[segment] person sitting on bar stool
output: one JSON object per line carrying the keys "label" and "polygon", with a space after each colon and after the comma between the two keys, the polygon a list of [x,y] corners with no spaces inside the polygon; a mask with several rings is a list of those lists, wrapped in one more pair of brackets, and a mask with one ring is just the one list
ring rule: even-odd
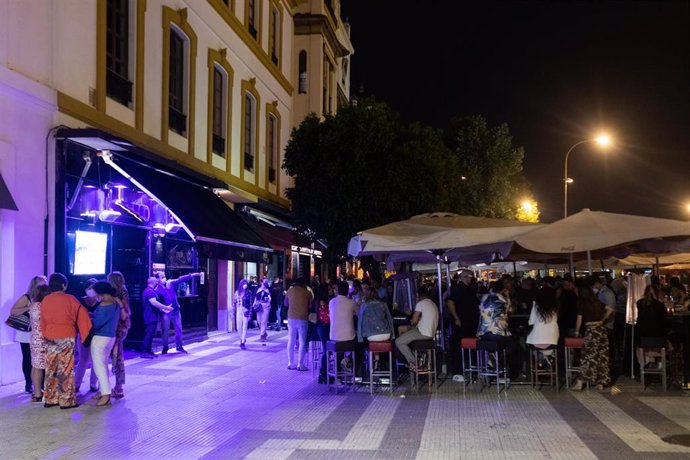
{"label": "person sitting on bar stool", "polygon": [[558,319],[558,302],[556,298],[556,290],[549,286],[544,286],[538,292],[532,307],[529,319],[529,325],[534,326],[527,337],[526,342],[539,350],[540,357],[539,364],[541,368],[547,369],[551,368],[551,358],[553,354],[553,350],[548,350],[548,348],[558,343],[559,336]]}
{"label": "person sitting on bar stool", "polygon": [[[330,341],[341,342],[354,341],[356,336],[355,325],[355,318],[359,312],[359,307],[355,301],[347,297],[349,290],[349,284],[345,281],[341,281],[337,283],[338,295],[329,301],[330,337]],[[351,369],[352,361],[349,357],[345,357],[341,362],[341,366],[346,369]]]}
{"label": "person sitting on bar stool", "polygon": [[[383,301],[379,300],[378,290],[369,285],[369,289],[364,290],[365,295],[365,299],[359,310],[357,336],[361,344],[365,338],[370,342],[386,342],[392,339],[394,329],[393,320],[387,305]],[[374,370],[379,370],[379,354],[375,352],[373,363]]]}
{"label": "person sitting on bar stool", "polygon": [[489,293],[485,294],[482,299],[479,307],[480,313],[480,320],[477,333],[477,336],[480,340],[501,342],[505,345],[508,362],[510,378],[515,379],[521,377],[521,370],[522,362],[520,354],[520,348],[514,336],[512,336],[508,330],[508,309],[510,305],[509,288],[503,281],[495,281],[491,283]]}
{"label": "person sitting on bar stool", "polygon": [[426,286],[422,285],[418,290],[417,296],[418,298],[411,321],[412,327],[396,339],[395,343],[397,347],[404,356],[411,371],[417,368],[418,363],[415,362],[415,357],[410,348],[409,344],[415,341],[430,340],[434,340],[438,326],[439,315],[438,308],[434,302],[430,299],[430,291]]}

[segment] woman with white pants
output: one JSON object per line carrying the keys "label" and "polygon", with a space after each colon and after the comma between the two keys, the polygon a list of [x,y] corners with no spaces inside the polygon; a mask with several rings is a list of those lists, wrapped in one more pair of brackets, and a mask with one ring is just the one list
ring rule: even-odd
{"label": "woman with white pants", "polygon": [[107,365],[115,340],[118,322],[122,313],[122,305],[115,299],[116,289],[106,281],[100,281],[91,286],[100,301],[94,312],[92,321],[94,334],[90,345],[93,370],[98,378],[101,395],[96,405],[105,406],[110,404],[111,392]]}

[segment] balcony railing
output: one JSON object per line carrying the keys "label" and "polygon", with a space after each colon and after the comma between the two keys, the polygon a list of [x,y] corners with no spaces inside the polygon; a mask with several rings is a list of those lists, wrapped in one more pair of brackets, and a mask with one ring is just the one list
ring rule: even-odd
{"label": "balcony railing", "polygon": [[114,72],[110,69],[107,69],[106,78],[106,93],[109,97],[126,106],[128,106],[132,101],[132,82]]}
{"label": "balcony railing", "polygon": [[213,134],[212,139],[212,146],[213,152],[219,155],[224,158],[225,158],[225,146],[226,142],[224,138],[215,134]]}
{"label": "balcony railing", "polygon": [[174,131],[183,136],[186,136],[187,120],[187,116],[173,107],[169,107],[169,128]]}

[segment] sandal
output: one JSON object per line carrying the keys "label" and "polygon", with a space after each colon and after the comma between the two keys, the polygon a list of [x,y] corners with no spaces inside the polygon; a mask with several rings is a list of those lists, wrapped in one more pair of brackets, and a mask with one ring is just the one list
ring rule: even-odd
{"label": "sandal", "polygon": [[31,401],[32,403],[36,403],[44,401],[43,400],[43,395],[39,395],[41,396],[32,396]]}
{"label": "sandal", "polygon": [[111,395],[104,395],[100,397],[96,405],[100,407],[110,405],[111,403]]}
{"label": "sandal", "polygon": [[123,398],[124,396],[124,391],[122,390],[113,390],[111,394],[113,398]]}

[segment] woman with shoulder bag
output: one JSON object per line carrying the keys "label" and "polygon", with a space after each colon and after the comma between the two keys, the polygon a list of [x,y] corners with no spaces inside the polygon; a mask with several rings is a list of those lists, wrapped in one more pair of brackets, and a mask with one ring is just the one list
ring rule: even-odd
{"label": "woman with shoulder bag", "polygon": [[33,391],[32,402],[41,402],[43,398],[43,386],[46,363],[46,348],[40,325],[40,320],[41,302],[50,292],[49,288],[45,284],[38,287],[36,294],[32,299],[29,310],[31,326],[30,335],[31,363],[32,367],[31,374],[33,385]]}
{"label": "woman with shoulder bag", "polygon": [[[15,341],[20,343],[22,354],[22,369],[25,380],[25,393],[32,393],[32,381],[31,348],[30,350],[31,335],[30,331],[15,330]],[[32,278],[26,293],[19,298],[14,304],[10,313],[12,315],[24,315],[29,316],[29,311],[32,299],[36,298],[38,287],[47,285],[47,280],[45,276],[39,275]]]}

